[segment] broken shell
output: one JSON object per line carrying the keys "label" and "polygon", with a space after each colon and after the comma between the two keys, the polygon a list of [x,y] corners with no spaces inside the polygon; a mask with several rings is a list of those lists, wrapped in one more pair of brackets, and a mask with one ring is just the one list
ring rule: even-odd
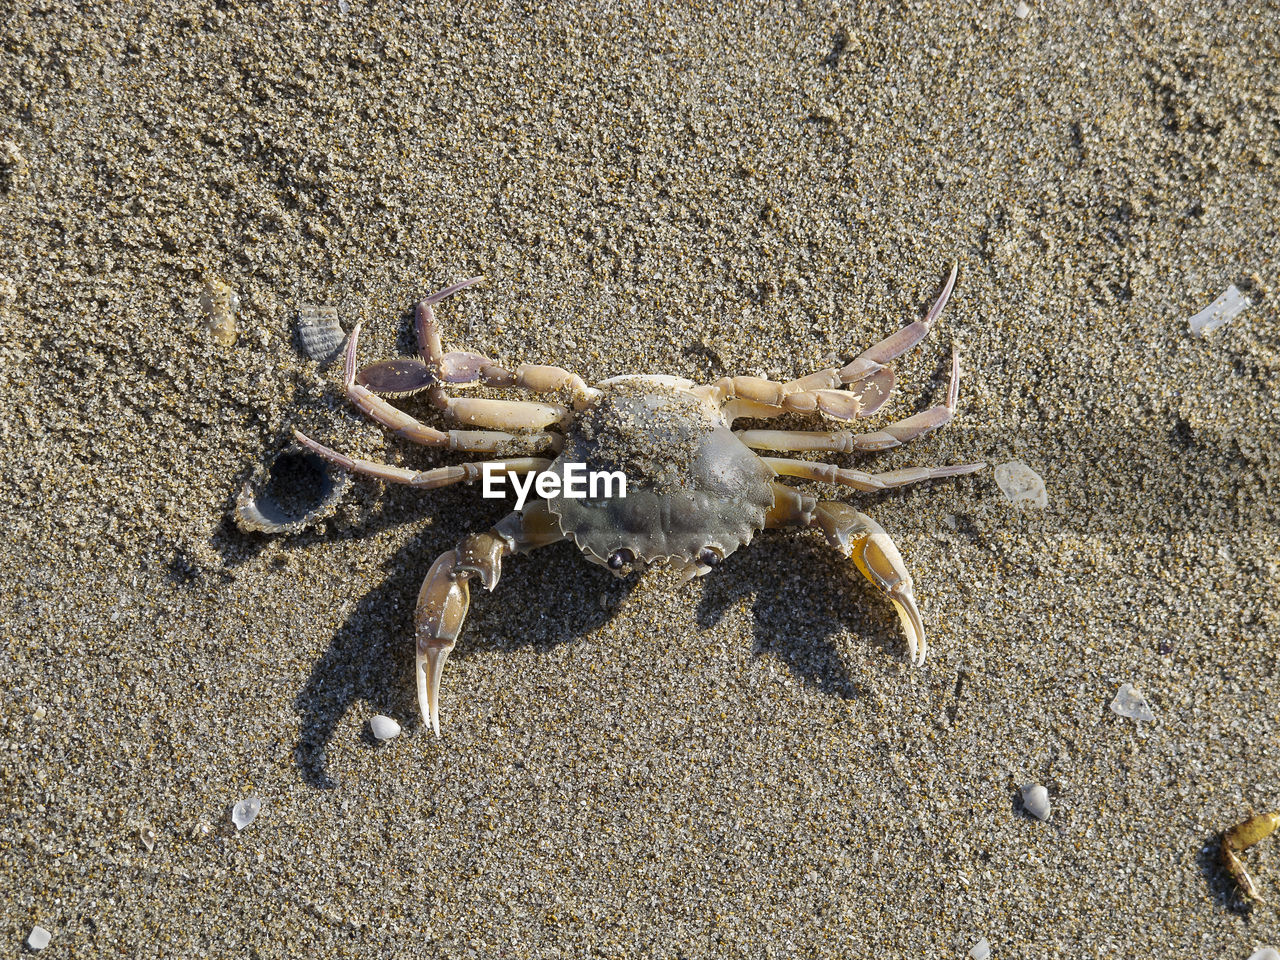
{"label": "broken shell", "polygon": [[370,720],[370,726],[373,736],[380,741],[385,741],[397,737],[401,732],[401,726],[392,718],[382,715],[374,715]]}
{"label": "broken shell", "polygon": [[242,830],[253,822],[257,817],[261,809],[262,803],[261,798],[251,796],[240,801],[234,806],[231,812],[232,821],[238,831]]}
{"label": "broken shell", "polygon": [[1047,821],[1051,813],[1051,807],[1048,792],[1044,786],[1037,784],[1028,784],[1022,787],[1022,797],[1024,809],[1031,815],[1042,821]]}
{"label": "broken shell", "polygon": [[41,926],[37,925],[31,929],[25,942],[28,948],[34,952],[38,952],[43,950],[49,946],[52,938],[51,932]]}
{"label": "broken shell", "polygon": [[346,337],[339,321],[336,307],[327,305],[304,305],[299,308],[297,327],[297,337],[302,350],[310,359],[323,363],[331,361],[338,353]]}
{"label": "broken shell", "polygon": [[994,474],[997,485],[1011,503],[1019,507],[1026,505],[1042,509],[1047,506],[1047,492],[1043,479],[1024,463],[1017,461],[1013,461],[995,466]]}
{"label": "broken shell", "polygon": [[259,466],[243,487],[238,497],[234,513],[236,523],[242,531],[283,534],[299,532],[332,515],[351,484],[351,475],[315,454],[290,445],[268,464]]}
{"label": "broken shell", "polygon": [[216,277],[207,282],[200,296],[200,304],[206,315],[206,328],[216,343],[225,346],[233,345],[238,335],[235,319],[240,303],[239,295],[227,284]]}
{"label": "broken shell", "polygon": [[1207,307],[1189,319],[1190,333],[1205,338],[1212,332],[1232,319],[1251,305],[1250,301],[1242,295],[1236,286],[1232,285]]}
{"label": "broken shell", "polygon": [[138,834],[139,841],[147,852],[153,852],[156,841],[156,835],[154,830],[150,825],[144,824],[139,827]]}
{"label": "broken shell", "polygon": [[1110,704],[1110,709],[1121,717],[1150,722],[1155,720],[1155,716],[1144,696],[1129,683],[1125,683],[1120,688]]}

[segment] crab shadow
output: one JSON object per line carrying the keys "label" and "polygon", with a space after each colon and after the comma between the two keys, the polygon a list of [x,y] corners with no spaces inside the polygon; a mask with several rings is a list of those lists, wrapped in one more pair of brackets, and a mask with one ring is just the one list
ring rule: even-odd
{"label": "crab shadow", "polygon": [[862,695],[861,685],[850,678],[836,637],[848,632],[881,650],[887,656],[903,656],[896,617],[890,606],[863,582],[855,567],[819,540],[780,533],[762,534],[749,549],[729,558],[717,576],[704,578],[705,588],[697,610],[698,624],[706,630],[716,625],[727,610],[753,595],[753,655],[772,654],[784,663],[797,679],[822,693],[848,700]]}
{"label": "crab shadow", "polygon": [[[367,702],[372,712],[395,717],[407,731],[421,730],[422,724],[416,700],[413,614],[418,590],[434,559],[468,534],[486,529],[510,508],[477,510],[473,498],[463,497],[456,503],[433,503],[436,524],[404,545],[384,562],[385,578],[363,592],[308,677],[294,704],[301,723],[294,760],[305,782],[319,789],[333,789],[339,783],[330,770],[327,749],[340,722],[356,702]],[[532,556],[510,558],[504,563],[500,583],[491,594],[473,580],[468,620],[450,660],[529,647],[545,650],[592,632],[604,624],[618,602],[602,607],[599,596],[630,592],[631,586],[602,569],[586,568],[580,553],[566,542],[540,549]]]}

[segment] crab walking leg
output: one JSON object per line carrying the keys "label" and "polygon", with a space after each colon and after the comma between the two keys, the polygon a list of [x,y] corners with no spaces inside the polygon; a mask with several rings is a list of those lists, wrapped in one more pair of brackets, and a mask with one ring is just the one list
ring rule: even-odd
{"label": "crab walking leg", "polygon": [[372,477],[387,482],[434,489],[462,482],[470,482],[483,478],[485,468],[510,474],[520,474],[545,471],[554,462],[545,458],[530,457],[456,464],[424,471],[417,471],[362,459],[349,457],[311,439],[295,429],[294,438],[304,447],[349,471]]}
{"label": "crab walking leg", "polygon": [[571,417],[570,409],[562,405],[531,402],[478,398],[461,398],[445,397],[444,407],[448,414],[459,421],[470,425],[511,431],[530,430],[539,430],[552,425],[566,425]]}
{"label": "crab walking leg", "polygon": [[524,553],[565,538],[543,500],[529,506],[523,513],[514,511],[485,533],[471,535],[436,560],[424,581],[418,597],[415,615],[416,641],[416,679],[419,704],[424,722],[439,737],[439,712],[441,676],[448,657],[455,644],[469,608],[469,579],[478,576],[486,588],[492,592],[500,577],[502,560],[513,553]]}
{"label": "crab walking leg", "polygon": [[[735,416],[768,417],[780,414],[764,412],[772,407],[782,412],[819,412],[837,419],[852,419],[871,415],[887,400],[893,384],[892,372],[886,365],[918,344],[927,335],[948,301],[957,278],[958,264],[953,264],[942,291],[924,319],[911,323],[882,340],[842,367],[831,367],[785,383],[750,377],[723,378],[709,387],[719,403],[741,403],[741,412],[732,411]],[[758,412],[750,412],[750,405],[759,405]],[[872,378],[872,384],[862,384],[868,378]]]}
{"label": "crab walking leg", "polygon": [[838,371],[843,383],[850,383],[878,370],[891,361],[914,347],[927,336],[932,326],[941,314],[954,288],[958,273],[958,263],[953,262],[948,278],[941,292],[924,319],[912,322],[871,347]]}
{"label": "crab walking leg", "polygon": [[772,430],[747,430],[738,432],[739,439],[750,448],[790,452],[873,452],[892,448],[904,444],[944,425],[952,419],[958,406],[960,370],[958,347],[953,347],[951,374],[946,403],[885,426],[874,432],[855,434],[848,430],[815,432]]}
{"label": "crab walking leg", "polygon": [[884,367],[870,373],[847,389],[796,389],[797,380],[785,384],[754,377],[740,377],[726,378],[701,390],[712,400],[723,405],[731,422],[735,418],[768,419],[791,413],[819,413],[836,419],[849,420],[873,415],[885,404],[891,395],[894,383],[894,374],[891,368]]}
{"label": "crab walking leg", "polygon": [[936,467],[913,467],[873,474],[857,470],[840,468],[830,464],[819,462],[762,457],[762,461],[772,468],[778,475],[789,476],[826,483],[850,486],[863,491],[879,490],[903,486],[931,479],[957,476],[976,472],[987,467],[984,462]]}
{"label": "crab walking leg", "polygon": [[422,359],[399,359],[374,363],[360,370],[356,378],[358,384],[379,396],[405,396],[426,390],[434,405],[448,410],[451,402],[445,387],[463,388],[481,385],[496,388],[516,388],[535,393],[567,393],[580,402],[591,396],[591,389],[579,376],[557,366],[521,364],[513,371],[478,353],[467,351],[444,351],[432,303],[483,278],[472,278],[421,301],[416,308],[415,331]]}
{"label": "crab walking leg", "polygon": [[441,430],[425,425],[410,415],[398,409],[356,380],[356,355],[360,325],[356,324],[349,338],[344,361],[344,383],[346,395],[361,412],[398,435],[420,444],[470,452],[495,452],[513,445],[533,449],[558,449],[564,440],[556,434],[544,433],[519,435],[507,432]]}

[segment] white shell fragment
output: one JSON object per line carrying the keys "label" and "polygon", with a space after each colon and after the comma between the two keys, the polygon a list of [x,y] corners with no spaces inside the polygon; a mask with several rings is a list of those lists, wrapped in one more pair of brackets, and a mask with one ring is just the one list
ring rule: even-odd
{"label": "white shell fragment", "polygon": [[339,321],[336,307],[325,305],[304,305],[299,308],[297,327],[298,342],[303,351],[310,359],[322,363],[330,362],[338,353],[346,337]]}
{"label": "white shell fragment", "polygon": [[1027,3],[1023,2],[1019,2],[1015,9],[1015,16],[1019,19],[1025,19],[1030,15],[1031,9]]}
{"label": "white shell fragment", "polygon": [[300,532],[333,515],[351,484],[351,474],[313,453],[291,445],[267,463],[259,466],[243,487],[237,499],[234,515],[237,526],[244,532],[287,534]]}
{"label": "white shell fragment", "polygon": [[154,829],[148,825],[144,824],[139,827],[138,835],[139,841],[147,852],[152,852],[154,848],[156,840],[156,835]]}
{"label": "white shell fragment", "polygon": [[240,305],[240,297],[228,284],[215,277],[207,282],[200,296],[200,304],[205,313],[206,328],[214,341],[220,345],[227,346],[234,344],[238,334],[235,317]]}
{"label": "white shell fragment", "polygon": [[1273,947],[1269,946],[1259,946],[1250,956],[1247,960],[1280,960],[1280,951]]}
{"label": "white shell fragment", "polygon": [[25,941],[28,948],[34,951],[40,951],[46,948],[51,941],[52,935],[49,931],[41,926],[37,925],[33,927]]}
{"label": "white shell fragment", "polygon": [[1120,716],[1143,721],[1155,721],[1155,716],[1143,695],[1130,684],[1125,682],[1121,687],[1110,705],[1111,710]]}
{"label": "white shell fragment", "polygon": [[238,830],[242,830],[255,820],[261,810],[261,800],[256,797],[249,797],[238,802],[233,808],[231,814],[232,821]]}
{"label": "white shell fragment", "polygon": [[990,944],[986,938],[982,936],[969,951],[968,955],[971,960],[988,960],[991,954]]}
{"label": "white shell fragment", "polygon": [[380,741],[385,741],[396,737],[401,733],[402,727],[393,719],[383,715],[374,715],[370,720],[371,731],[374,737]]}
{"label": "white shell fragment", "polygon": [[1042,821],[1047,821],[1051,814],[1051,807],[1048,792],[1044,786],[1037,784],[1028,784],[1022,787],[1022,798],[1024,809],[1033,816]]}
{"label": "white shell fragment", "polygon": [[1203,310],[1190,318],[1189,323],[1191,332],[1195,335],[1203,337],[1225,324],[1251,305],[1249,300],[1243,296],[1235,285],[1230,285],[1227,290]]}
{"label": "white shell fragment", "polygon": [[994,472],[996,483],[1011,503],[1017,506],[1029,505],[1038,509],[1047,507],[1047,491],[1043,479],[1025,464],[1019,461],[1012,461],[996,466]]}

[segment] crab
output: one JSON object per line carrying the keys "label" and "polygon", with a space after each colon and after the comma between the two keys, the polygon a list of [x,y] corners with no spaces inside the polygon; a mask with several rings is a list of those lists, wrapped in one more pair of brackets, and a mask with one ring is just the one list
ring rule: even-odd
{"label": "crab", "polygon": [[[346,456],[294,430],[298,443],[345,469],[387,482],[431,489],[499,474],[529,480],[528,474],[552,475],[547,492],[437,558],[419,591],[415,613],[417,694],[424,723],[439,737],[440,683],[469,609],[469,582],[475,577],[489,590],[496,588],[505,558],[570,539],[587,559],[622,577],[659,563],[674,566],[688,579],[709,573],[764,528],[815,528],[890,601],[900,617],[912,663],[923,666],[928,649],[911,577],[893,540],[874,520],[841,501],[816,499],[779,480],[784,477],[874,491],[976,472],[986,463],[907,468],[878,473],[763,453],[867,453],[897,447],[947,423],[956,413],[960,373],[959,348],[953,347],[947,402],[869,432],[733,429],[734,422],[804,414],[845,422],[873,415],[887,402],[895,379],[890,362],[919,343],[938,319],[955,285],[955,264],[928,314],[891,334],[846,364],[782,383],[750,376],[725,377],[707,384],[667,375],[623,375],[591,385],[560,366],[521,364],[512,371],[473,351],[444,352],[433,305],[484,279],[476,276],[440,290],[417,304],[415,328],[421,358],[384,361],[356,371],[359,324],[352,330],[344,356],[345,394],[362,413],[410,442],[456,451],[487,454],[498,458],[419,471]],[[596,471],[621,471],[627,481],[626,496],[574,498],[563,484],[571,468],[583,464]],[[461,429],[441,430],[421,422],[386,399],[421,392]],[[518,390],[561,402],[452,396],[449,390],[477,386]]]}

